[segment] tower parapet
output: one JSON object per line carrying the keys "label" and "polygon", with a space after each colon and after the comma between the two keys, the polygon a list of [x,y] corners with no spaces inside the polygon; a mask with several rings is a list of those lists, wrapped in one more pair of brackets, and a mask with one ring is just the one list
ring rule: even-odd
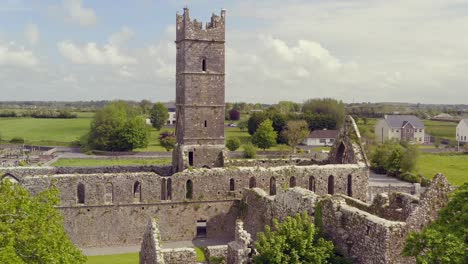
{"label": "tower parapet", "polygon": [[183,40],[195,40],[223,42],[225,41],[225,19],[226,11],[223,9],[221,10],[220,15],[212,14],[211,21],[206,23],[204,28],[203,23],[194,19],[193,21],[190,19],[189,10],[188,8],[184,8],[184,12],[182,15],[176,14],[176,42],[179,42]]}

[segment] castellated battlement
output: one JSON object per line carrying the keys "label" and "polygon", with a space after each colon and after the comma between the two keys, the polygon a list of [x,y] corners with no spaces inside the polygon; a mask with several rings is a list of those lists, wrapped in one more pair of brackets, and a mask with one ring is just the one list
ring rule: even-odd
{"label": "castellated battlement", "polygon": [[189,10],[188,8],[184,8],[184,12],[182,15],[176,14],[176,43],[185,40],[197,40],[208,41],[225,42],[225,17],[226,11],[221,9],[220,15],[212,14],[210,22],[206,22],[205,27],[203,27],[203,23],[194,19],[193,21],[190,19]]}

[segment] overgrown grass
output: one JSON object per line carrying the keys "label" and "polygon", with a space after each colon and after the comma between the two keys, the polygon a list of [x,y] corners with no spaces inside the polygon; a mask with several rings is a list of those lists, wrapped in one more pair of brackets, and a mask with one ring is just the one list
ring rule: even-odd
{"label": "overgrown grass", "polygon": [[204,249],[199,247],[195,247],[196,257],[197,262],[204,262],[206,261],[206,257],[205,254]]}
{"label": "overgrown grass", "polygon": [[139,253],[129,253],[125,254],[108,255],[96,256],[87,256],[88,260],[87,260],[86,264],[134,264],[139,262]]}
{"label": "overgrown grass", "polygon": [[458,155],[454,154],[450,155],[444,154],[432,154],[422,153],[418,159],[418,173],[424,176],[429,179],[433,178],[435,174],[440,173],[444,174],[447,178],[451,184],[459,186],[468,181],[468,155]]}
{"label": "overgrown grass", "polygon": [[76,159],[70,158],[62,158],[52,164],[52,166],[63,167],[67,167],[98,166],[132,166],[145,165],[155,165],[170,164],[171,160],[166,158],[154,159],[90,159],[74,158]]}

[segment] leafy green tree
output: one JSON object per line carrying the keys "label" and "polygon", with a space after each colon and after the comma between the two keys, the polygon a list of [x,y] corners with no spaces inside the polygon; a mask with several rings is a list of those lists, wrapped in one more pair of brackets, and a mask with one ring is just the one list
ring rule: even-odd
{"label": "leafy green tree", "polygon": [[167,150],[165,151],[169,151],[173,149],[176,143],[176,137],[174,132],[165,131],[161,133],[160,132],[159,139],[160,145],[164,147]]}
{"label": "leafy green tree", "polygon": [[169,115],[167,107],[162,103],[159,102],[154,104],[150,112],[150,119],[153,127],[159,130],[166,124],[169,117]]}
{"label": "leafy green tree", "polygon": [[127,151],[148,146],[149,128],[146,126],[145,121],[134,108],[129,106],[126,102],[120,101],[116,101],[110,103],[103,108],[97,111],[91,124],[91,127],[88,139],[88,145],[92,148],[100,150],[113,151]]}
{"label": "leafy green tree", "polygon": [[402,172],[408,172],[415,171],[417,163],[418,157],[419,159],[419,150],[417,146],[418,145],[412,144],[414,145],[408,144],[406,147],[401,160],[400,164],[400,168]]}
{"label": "leafy green tree", "polygon": [[345,117],[345,112],[344,103],[335,99],[329,98],[325,98],[321,99],[310,99],[305,101],[301,110],[305,113],[321,115],[327,115],[331,117],[336,123],[337,127],[341,127],[344,121]]}
{"label": "leafy green tree", "polygon": [[266,226],[265,231],[258,234],[258,239],[254,246],[259,254],[253,257],[253,263],[258,264],[281,264],[286,263],[290,264],[313,263],[327,263],[333,254],[333,243],[322,238],[318,238],[315,228],[310,217],[305,213],[302,214],[298,214],[293,217],[288,216],[283,223],[279,223],[276,219],[273,222],[273,228]]}
{"label": "leafy green tree", "polygon": [[141,100],[139,104],[141,111],[142,114],[144,115],[148,115],[150,112],[152,105],[151,101],[144,99],[145,100]]}
{"label": "leafy green tree", "polygon": [[468,251],[466,250],[468,245],[468,234],[467,230],[468,222],[468,183],[465,183],[455,191],[446,207],[441,210],[439,214],[439,218],[421,232],[413,232],[407,237],[405,247],[403,253],[406,256],[415,256],[418,264],[434,264],[445,263],[450,264],[463,263],[467,263],[468,259]]}
{"label": "leafy green tree", "polygon": [[248,127],[248,123],[247,120],[243,120],[239,121],[237,125],[238,125],[238,128],[242,131],[243,131]]}
{"label": "leafy green tree", "polygon": [[63,217],[60,213],[54,206],[59,205],[59,191],[55,188],[41,192],[36,196],[32,196],[26,189],[19,185],[14,184],[7,180],[5,181],[0,181],[0,195],[1,199],[0,206],[0,263],[85,263],[86,257],[72,243],[63,229]]}
{"label": "leafy green tree", "polygon": [[276,145],[277,132],[273,130],[272,122],[270,119],[266,119],[266,120],[262,122],[252,137],[252,143],[258,147],[264,149],[264,150],[273,146]]}
{"label": "leafy green tree", "polygon": [[308,125],[306,121],[302,120],[295,120],[291,121],[288,121],[285,130],[283,130],[283,135],[287,141],[288,145],[292,147],[294,154],[296,150],[296,148],[297,144],[298,145],[308,136],[309,132]]}
{"label": "leafy green tree", "polygon": [[226,146],[230,151],[234,151],[236,150],[240,147],[241,143],[241,140],[240,142],[239,138],[229,138],[226,142]]}
{"label": "leafy green tree", "polygon": [[257,129],[264,120],[268,119],[268,117],[267,113],[263,112],[255,112],[257,113],[253,113],[248,120],[248,132],[251,136],[252,135],[256,132]]}
{"label": "leafy green tree", "polygon": [[250,143],[246,143],[248,144],[243,145],[243,149],[244,149],[243,153],[243,157],[248,159],[252,159],[256,157],[256,153],[257,151],[254,145]]}

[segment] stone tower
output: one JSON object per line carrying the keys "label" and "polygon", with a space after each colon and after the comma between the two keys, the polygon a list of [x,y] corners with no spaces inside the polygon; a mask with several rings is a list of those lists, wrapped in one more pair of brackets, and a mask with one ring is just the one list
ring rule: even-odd
{"label": "stone tower", "polygon": [[200,168],[205,167],[211,168],[216,167],[222,167],[224,163],[224,131],[225,99],[225,10],[222,10],[220,16],[213,14],[210,21],[203,27],[202,23],[195,20],[191,21],[188,8],[184,8],[184,14],[176,16],[176,46],[177,50],[176,57],[176,105],[177,111],[176,134],[177,142],[173,154],[173,166],[175,171],[181,171],[188,167]]}

